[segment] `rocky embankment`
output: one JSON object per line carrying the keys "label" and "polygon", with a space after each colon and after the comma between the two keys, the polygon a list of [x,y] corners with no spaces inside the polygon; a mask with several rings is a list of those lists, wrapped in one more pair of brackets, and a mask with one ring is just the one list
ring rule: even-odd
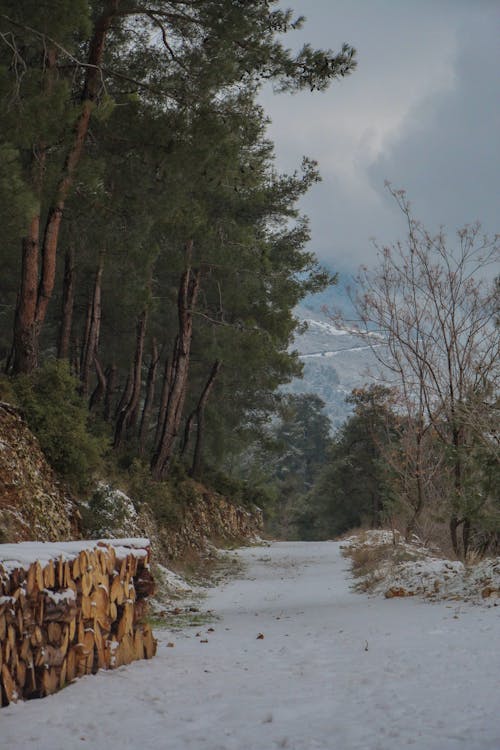
{"label": "rocky embankment", "polygon": [[[0,401],[0,542],[39,541],[62,541],[81,538],[82,530],[79,508],[47,462],[37,439],[29,429],[19,409]],[[101,481],[97,486],[104,507],[109,508],[109,522],[95,532],[93,536],[119,537],[128,536],[148,537],[151,541],[155,560],[165,562],[192,555],[202,554],[212,546],[223,546],[252,539],[261,534],[263,523],[262,512],[257,508],[250,510],[237,506],[226,498],[198,483],[190,482],[190,501],[180,508],[178,522],[167,525],[160,525],[149,508],[147,497],[136,498],[134,503],[126,494]]]}
{"label": "rocky embankment", "polygon": [[79,513],[75,503],[59,481],[56,475],[47,462],[37,439],[29,429],[19,409],[0,401],[0,542],[16,542],[29,540],[48,541],[61,541],[80,537],[79,526]]}
{"label": "rocky embankment", "polygon": [[130,498],[123,492],[103,483],[98,488],[106,506],[112,508],[121,521],[119,528],[113,527],[113,519],[100,529],[99,536],[147,536],[151,541],[154,559],[164,563],[205,554],[214,547],[223,547],[234,544],[242,544],[260,537],[263,529],[263,513],[258,507],[248,510],[231,502],[223,496],[195,482],[190,482],[192,500],[181,509],[179,521],[168,525],[159,525],[147,503],[147,497],[143,498],[140,508],[136,510]]}

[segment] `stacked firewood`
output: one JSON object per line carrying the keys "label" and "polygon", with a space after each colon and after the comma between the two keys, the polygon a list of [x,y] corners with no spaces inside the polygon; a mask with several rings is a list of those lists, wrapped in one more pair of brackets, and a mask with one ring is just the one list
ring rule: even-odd
{"label": "stacked firewood", "polygon": [[102,668],[114,668],[137,659],[150,658],[156,653],[156,643],[150,627],[145,621],[147,598],[154,592],[154,582],[149,567],[150,553],[147,540],[132,539],[50,544],[38,543],[23,543],[15,545],[0,545],[0,672],[1,706],[13,701],[45,696],[54,692],[81,676],[95,672]]}

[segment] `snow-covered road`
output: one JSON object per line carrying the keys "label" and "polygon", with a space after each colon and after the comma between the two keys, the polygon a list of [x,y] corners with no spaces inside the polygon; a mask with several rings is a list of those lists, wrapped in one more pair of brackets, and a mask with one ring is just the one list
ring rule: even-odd
{"label": "snow-covered road", "polygon": [[[82,679],[55,696],[0,710],[0,750],[273,750],[277,748],[343,750],[500,750],[500,607],[477,607],[456,602],[430,604],[420,600],[371,598],[350,592],[348,565],[335,542],[319,543],[276,543],[270,547],[248,548],[237,553],[248,563],[244,576],[210,592],[207,605],[222,617],[219,621],[180,633],[157,632],[161,642],[157,658]],[[175,648],[167,647],[167,641],[175,641]]]}

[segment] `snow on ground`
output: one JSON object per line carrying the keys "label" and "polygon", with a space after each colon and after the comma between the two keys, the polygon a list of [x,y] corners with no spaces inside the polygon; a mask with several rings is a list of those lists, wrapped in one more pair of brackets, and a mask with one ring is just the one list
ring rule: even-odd
{"label": "snow on ground", "polygon": [[160,575],[162,584],[174,595],[188,594],[192,592],[193,588],[183,577],[160,564],[156,564],[155,575]]}
{"label": "snow on ground", "polygon": [[191,629],[157,632],[161,642],[157,658],[79,680],[56,696],[0,709],[0,746],[2,750],[177,750],[401,750],[498,750],[500,746],[500,607],[478,607],[466,602],[430,602],[418,597],[397,598],[371,597],[353,592],[348,560],[343,557],[339,542],[315,543],[276,543],[267,548],[247,548],[237,553],[248,565],[241,577],[208,592],[206,606],[217,611],[220,620]]}
{"label": "snow on ground", "polygon": [[[500,595],[500,558],[494,557],[486,558],[473,564],[464,565],[461,561],[443,559],[416,538],[410,543],[405,542],[396,532],[372,530],[344,539],[342,546],[347,552],[353,549],[360,552],[373,550],[378,557],[365,575],[361,575],[356,587],[378,594],[383,593],[386,597],[419,595],[436,600],[464,600],[486,606],[497,606]],[[363,564],[363,554],[358,560]]]}

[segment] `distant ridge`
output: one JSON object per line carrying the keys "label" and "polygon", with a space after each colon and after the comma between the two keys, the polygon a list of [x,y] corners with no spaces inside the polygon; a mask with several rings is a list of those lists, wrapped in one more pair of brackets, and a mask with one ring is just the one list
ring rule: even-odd
{"label": "distant ridge", "polygon": [[[329,321],[324,313],[314,310],[309,306],[298,306],[295,312],[300,321],[307,324],[307,330],[296,336],[291,349],[297,352],[304,365],[303,379],[294,379],[285,389],[292,393],[315,393],[325,402],[325,410],[332,423],[333,430],[338,429],[351,412],[351,406],[344,401],[353,389],[367,385],[374,379],[370,372],[377,372],[377,362],[371,347],[351,330],[339,328]],[[381,342],[375,346],[384,346]],[[374,332],[373,337],[379,337]]]}

